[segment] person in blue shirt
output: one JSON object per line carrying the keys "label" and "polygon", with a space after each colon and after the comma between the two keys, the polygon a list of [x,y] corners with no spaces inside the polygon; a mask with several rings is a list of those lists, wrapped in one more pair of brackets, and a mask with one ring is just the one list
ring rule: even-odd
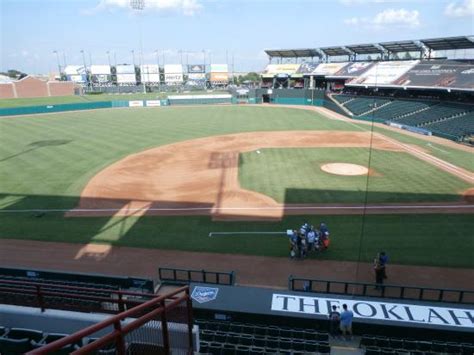
{"label": "person in blue shirt", "polygon": [[349,310],[347,304],[343,304],[343,311],[341,312],[340,319],[340,330],[342,331],[343,337],[347,340],[351,340],[352,338],[352,328],[353,312]]}
{"label": "person in blue shirt", "polygon": [[383,279],[387,279],[386,270],[386,265],[388,261],[388,255],[383,251],[379,253],[379,262],[381,266],[382,270]]}

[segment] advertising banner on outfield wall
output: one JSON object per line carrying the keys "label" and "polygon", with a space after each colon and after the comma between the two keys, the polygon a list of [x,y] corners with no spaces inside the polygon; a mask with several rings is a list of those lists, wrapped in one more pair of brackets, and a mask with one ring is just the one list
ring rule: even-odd
{"label": "advertising banner on outfield wall", "polygon": [[149,107],[156,107],[161,106],[161,101],[159,100],[147,100],[146,102],[146,106]]}
{"label": "advertising banner on outfield wall", "polygon": [[141,100],[135,100],[133,101],[129,101],[129,107],[143,107],[144,105],[143,106],[143,101]]}
{"label": "advertising banner on outfield wall", "polygon": [[213,72],[227,73],[228,71],[228,65],[226,64],[211,64],[210,66],[210,70],[211,74]]}
{"label": "advertising banner on outfield wall", "polygon": [[410,87],[426,87],[449,88],[470,89],[474,89],[474,65],[469,63],[464,63],[452,60],[439,60],[437,61],[422,61],[409,70],[403,75],[394,81],[392,84]]}
{"label": "advertising banner on outfield wall", "polygon": [[141,81],[144,83],[159,83],[160,81],[159,66],[155,64],[151,64],[151,65],[140,65]]}
{"label": "advertising banner on outfield wall", "polygon": [[229,79],[228,73],[215,73],[211,72],[210,75],[210,81],[213,82],[221,82],[228,81]]}
{"label": "advertising banner on outfield wall", "polygon": [[206,77],[205,73],[189,73],[188,75],[188,79],[192,81],[205,81],[206,79]]}
{"label": "advertising banner on outfield wall", "polygon": [[135,66],[133,65],[117,65],[116,68],[116,73],[119,74],[135,74]]}
{"label": "advertising banner on outfield wall", "polygon": [[135,73],[131,74],[117,74],[117,82],[119,83],[123,83],[136,84],[136,77]]}
{"label": "advertising banner on outfield wall", "polygon": [[86,71],[84,66],[72,65],[67,65],[64,70],[64,74],[69,75],[82,75],[86,74]]}
{"label": "advertising banner on outfield wall", "polygon": [[165,82],[169,84],[170,83],[174,84],[181,83],[184,81],[184,78],[182,73],[165,73]]}
{"label": "advertising banner on outfield wall", "polygon": [[108,65],[92,65],[90,69],[92,75],[110,75],[111,73],[111,67]]}
{"label": "advertising banner on outfield wall", "polygon": [[201,64],[197,64],[195,65],[188,65],[187,67],[188,73],[205,73],[205,65]]}
{"label": "advertising banner on outfield wall", "polygon": [[77,83],[83,83],[87,81],[87,76],[85,75],[67,75],[67,80],[70,81]]}
{"label": "advertising banner on outfield wall", "polygon": [[168,64],[164,65],[164,73],[167,74],[176,74],[183,73],[183,66],[180,64]]}

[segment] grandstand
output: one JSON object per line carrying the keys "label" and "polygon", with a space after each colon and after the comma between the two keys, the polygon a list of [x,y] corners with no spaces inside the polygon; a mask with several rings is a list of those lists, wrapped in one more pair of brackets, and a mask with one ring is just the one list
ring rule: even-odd
{"label": "grandstand", "polygon": [[[362,286],[340,282],[289,278],[289,291],[249,287],[235,286],[236,273],[164,268],[159,269],[160,282],[157,293],[122,291],[124,287],[140,285],[149,289],[153,283],[149,280],[90,274],[82,274],[9,268],[2,270],[0,281],[0,295],[15,292],[17,296],[0,305],[0,352],[9,354],[24,353],[32,354],[65,353],[85,354],[95,350],[97,354],[110,354],[126,350],[128,354],[186,353],[191,349],[202,354],[262,354],[275,353],[298,354],[329,354],[341,341],[328,335],[326,305],[348,302],[356,314],[355,338],[345,343],[346,349],[355,353],[385,354],[404,353],[447,353],[470,354],[474,347],[466,321],[468,317],[461,315],[474,301],[474,292],[461,290],[419,289],[417,300],[410,298],[416,295],[410,287],[386,285],[387,289],[396,288],[398,292],[368,296],[366,292],[372,292],[373,284],[365,284],[360,294],[351,294],[349,285]],[[93,301],[102,308],[78,308],[69,301],[73,296],[77,301]],[[423,312],[437,312],[428,323],[415,320],[412,315],[422,317]],[[24,281],[25,276],[37,280],[32,291],[28,288],[32,282]],[[406,325],[417,330],[406,337]],[[299,286],[308,283],[311,287],[294,292]],[[31,297],[29,305],[22,302],[25,296]],[[110,327],[115,324],[115,333]],[[367,313],[367,306],[373,313]],[[55,301],[49,300],[53,294]]]}
{"label": "grandstand", "polygon": [[[467,36],[456,37],[350,45],[308,49],[265,50],[271,62],[262,74],[262,88],[269,89],[269,99],[262,96],[263,101],[279,103],[285,101],[283,92],[270,92],[274,89],[284,89],[323,90],[328,94],[324,101],[326,106],[352,118],[365,119],[372,119],[425,134],[433,134],[459,141],[471,141],[474,134],[471,122],[474,98],[474,62],[470,59],[450,59],[433,57],[434,51],[449,51],[474,48],[474,38]],[[408,55],[406,60],[399,60],[400,52]],[[274,58],[279,62],[285,60],[286,64],[273,64]],[[368,56],[375,56],[376,61],[370,61]],[[301,97],[305,98],[310,95],[301,93]],[[312,99],[311,104],[320,104]],[[287,63],[293,59],[296,63]]]}

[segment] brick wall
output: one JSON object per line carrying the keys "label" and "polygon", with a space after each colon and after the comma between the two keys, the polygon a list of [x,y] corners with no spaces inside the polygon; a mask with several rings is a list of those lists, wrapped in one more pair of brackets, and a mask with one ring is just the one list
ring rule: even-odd
{"label": "brick wall", "polygon": [[72,82],[65,82],[51,81],[46,84],[49,86],[50,96],[67,96],[74,95],[74,85],[76,85]]}
{"label": "brick wall", "polygon": [[4,83],[0,84],[0,98],[5,99],[9,98],[13,98],[15,97],[14,92],[14,84],[12,83],[7,83],[3,84]]}
{"label": "brick wall", "polygon": [[47,82],[42,80],[31,77],[28,76],[20,80],[15,82],[15,85],[17,93],[17,97],[21,98],[36,97],[42,97],[49,96],[48,91]]}

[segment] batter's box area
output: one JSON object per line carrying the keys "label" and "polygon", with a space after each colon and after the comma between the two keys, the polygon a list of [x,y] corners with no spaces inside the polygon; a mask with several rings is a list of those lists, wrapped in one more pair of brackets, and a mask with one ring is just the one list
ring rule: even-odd
{"label": "batter's box area", "polygon": [[237,152],[212,152],[209,158],[208,169],[212,169],[233,168],[238,167],[239,153]]}

